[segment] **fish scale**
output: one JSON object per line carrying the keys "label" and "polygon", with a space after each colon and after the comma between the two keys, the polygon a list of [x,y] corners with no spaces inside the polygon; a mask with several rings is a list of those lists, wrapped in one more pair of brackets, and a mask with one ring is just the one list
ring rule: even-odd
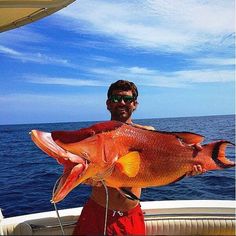
{"label": "fish scale", "polygon": [[56,192],[53,198],[53,202],[58,202],[65,198],[70,191],[80,184],[89,179],[101,179],[105,180],[108,186],[116,188],[127,187],[146,187],[167,185],[180,180],[188,173],[192,171],[194,165],[201,165],[206,171],[213,170],[218,170],[235,166],[235,163],[229,160],[225,156],[225,150],[227,145],[232,143],[222,140],[203,145],[201,151],[195,147],[203,141],[203,136],[198,134],[187,132],[174,132],[152,131],[115,121],[109,121],[96,124],[90,127],[75,131],[54,131],[51,136],[47,133],[35,130],[31,132],[32,139],[36,145],[63,165],[68,174],[62,179]]}
{"label": "fish scale", "polygon": [[[193,148],[185,144],[181,143],[176,135],[172,134],[172,133],[142,130],[131,126],[122,126],[114,131],[114,145],[117,146],[124,147],[120,150],[119,155],[122,156],[131,150],[143,150],[140,152],[141,162],[141,166],[140,171],[135,178],[130,178],[124,174],[115,169],[110,177],[105,179],[110,186],[123,187],[146,187],[148,179],[149,186],[159,186],[168,184],[176,181],[187,173],[187,172],[192,170],[193,165],[201,163],[196,159],[193,158]],[[167,139],[170,142],[166,142]]]}

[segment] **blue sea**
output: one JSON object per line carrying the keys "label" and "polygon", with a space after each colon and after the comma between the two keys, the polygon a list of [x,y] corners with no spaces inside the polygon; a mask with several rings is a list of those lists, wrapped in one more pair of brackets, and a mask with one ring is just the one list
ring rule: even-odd
{"label": "blue sea", "polygon": [[[8,217],[20,215],[54,210],[53,206],[50,202],[53,186],[62,173],[62,167],[52,158],[43,153],[31,140],[29,133],[32,129],[37,129],[49,132],[55,130],[73,130],[92,125],[97,122],[77,122],[73,123],[28,124],[20,125],[0,125],[0,207],[5,217]],[[231,200],[235,199],[235,168],[216,171],[210,171],[202,175],[185,178],[180,181],[167,186],[143,189],[141,200],[145,201],[164,200],[198,200],[211,199],[219,200],[223,199],[227,200]],[[224,116],[215,116],[176,118],[149,119],[135,120],[136,123],[154,126],[157,130],[168,131],[186,131],[198,133],[205,136],[204,144],[221,139],[228,140],[234,143],[235,139],[235,115],[226,115]],[[82,206],[88,198],[91,190],[89,186],[81,185],[75,189],[61,202],[56,206],[60,209],[70,208]],[[229,159],[234,160],[235,156],[235,148],[232,146],[227,148],[227,155]]]}

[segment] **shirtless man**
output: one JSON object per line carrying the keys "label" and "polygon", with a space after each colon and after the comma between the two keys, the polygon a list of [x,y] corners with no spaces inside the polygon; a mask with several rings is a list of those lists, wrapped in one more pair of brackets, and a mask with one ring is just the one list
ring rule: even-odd
{"label": "shirtless man", "polygon": [[[145,235],[145,230],[144,217],[138,200],[131,200],[125,197],[116,189],[108,187],[108,197],[109,201],[108,210],[108,217],[107,222],[106,235]],[[121,121],[128,124],[132,124],[132,120],[131,118],[132,114],[136,109],[138,105],[137,99],[138,95],[138,91],[134,83],[128,81],[120,80],[110,85],[107,95],[106,105],[111,114],[111,120]],[[106,196],[105,187],[96,185],[92,187],[92,192],[90,198],[83,208],[83,210],[76,226],[72,235],[103,235],[105,218]],[[141,188],[126,188],[139,198],[141,195]],[[193,171],[189,175],[197,174],[202,172],[201,167],[195,165]],[[150,130],[154,130],[154,128],[150,126],[146,126],[136,125]]]}

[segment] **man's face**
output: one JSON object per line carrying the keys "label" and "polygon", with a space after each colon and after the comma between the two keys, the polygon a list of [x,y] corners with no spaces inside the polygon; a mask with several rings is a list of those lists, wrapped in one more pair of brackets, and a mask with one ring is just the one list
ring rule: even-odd
{"label": "man's face", "polygon": [[125,96],[121,98],[123,99],[114,99],[114,101],[112,101],[108,99],[106,103],[107,105],[107,109],[110,111],[111,115],[111,119],[123,122],[130,122],[131,120],[131,116],[133,112],[136,108],[138,104],[137,101],[126,101],[126,99],[125,98],[133,97],[132,91],[131,90],[127,91],[118,90],[114,90],[111,94],[115,96],[114,97],[120,98],[120,96]]}

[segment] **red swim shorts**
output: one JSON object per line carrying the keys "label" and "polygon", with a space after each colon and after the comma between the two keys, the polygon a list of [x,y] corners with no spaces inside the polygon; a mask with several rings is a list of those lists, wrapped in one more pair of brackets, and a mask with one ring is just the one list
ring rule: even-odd
{"label": "red swim shorts", "polygon": [[[108,209],[107,226],[106,231],[106,235],[145,235],[145,230],[144,217],[140,205],[137,205],[136,207],[126,212],[115,211]],[[105,212],[105,208],[99,205],[90,198],[84,206],[75,228],[73,234],[74,235],[103,235],[104,233]]]}

